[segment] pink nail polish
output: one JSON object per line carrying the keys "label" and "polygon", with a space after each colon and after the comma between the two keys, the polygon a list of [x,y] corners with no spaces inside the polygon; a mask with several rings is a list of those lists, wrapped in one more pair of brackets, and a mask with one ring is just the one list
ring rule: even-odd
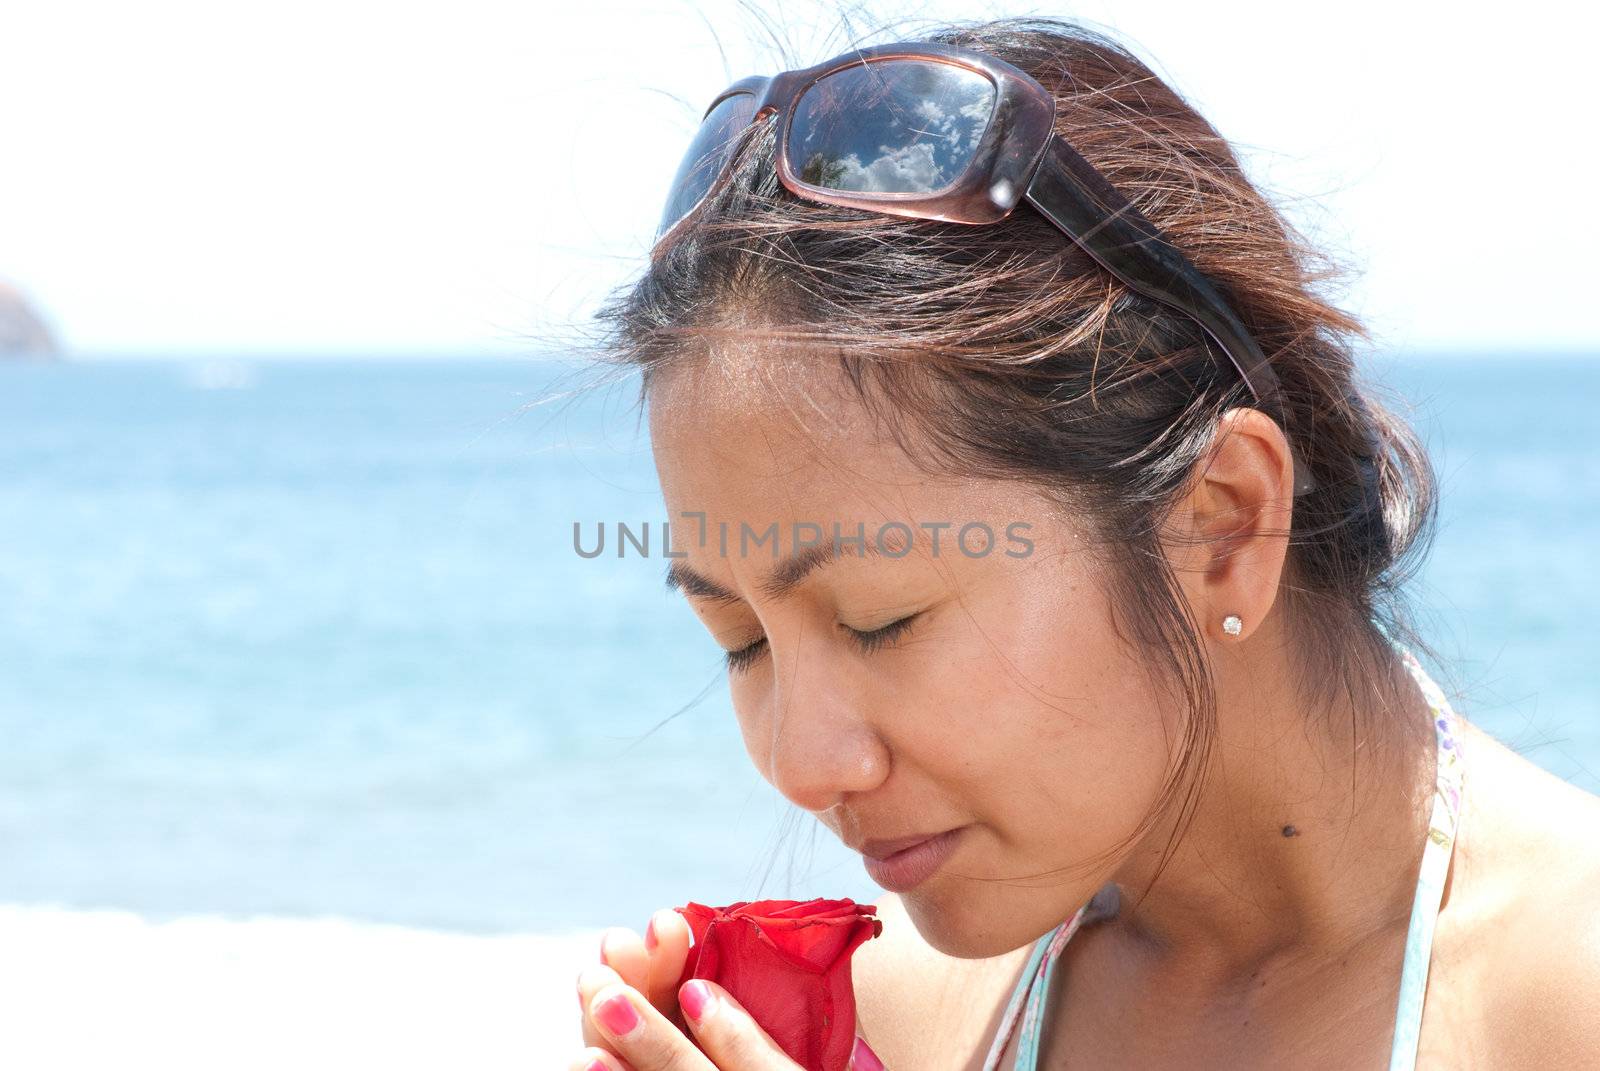
{"label": "pink nail polish", "polygon": [[585,1069],[585,1071],[611,1071],[603,1061],[595,1058]]}
{"label": "pink nail polish", "polygon": [[712,998],[712,993],[704,981],[697,979],[691,979],[680,989],[679,996],[680,1005],[688,1017],[697,1023],[702,1019],[707,1006]]}
{"label": "pink nail polish", "polygon": [[856,1036],[849,1064],[850,1071],[884,1071],[884,1066],[862,1037]]}
{"label": "pink nail polish", "polygon": [[641,1022],[640,1017],[626,997],[619,993],[597,1004],[593,1011],[593,1016],[607,1031],[616,1036],[625,1036],[635,1029]]}

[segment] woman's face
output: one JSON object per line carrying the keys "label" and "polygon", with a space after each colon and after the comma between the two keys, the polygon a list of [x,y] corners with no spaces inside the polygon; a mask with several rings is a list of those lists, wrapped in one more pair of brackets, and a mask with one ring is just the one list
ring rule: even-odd
{"label": "woman's face", "polygon": [[[1110,877],[1120,857],[1103,858],[1090,870],[1049,873],[1093,858],[1127,838],[1158,801],[1176,721],[1171,703],[1158,700],[1137,659],[1115,635],[1100,571],[1073,521],[1042,495],[1017,483],[927,475],[873,427],[869,414],[834,374],[784,363],[785,387],[761,382],[753,361],[677,366],[653,385],[650,406],[652,444],[673,532],[674,572],[700,620],[724,650],[741,652],[729,671],[732,700],[747,751],[766,780],[851,845],[960,828],[953,852],[934,874],[900,895],[922,936],[946,954],[975,958],[1008,952],[1067,917]],[[780,595],[764,584],[800,541],[831,545],[835,523],[844,539],[864,533],[869,554],[853,542]]]}

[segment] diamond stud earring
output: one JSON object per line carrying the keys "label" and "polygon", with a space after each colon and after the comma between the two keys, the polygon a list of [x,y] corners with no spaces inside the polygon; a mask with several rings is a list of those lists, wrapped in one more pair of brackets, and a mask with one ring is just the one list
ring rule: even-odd
{"label": "diamond stud earring", "polygon": [[1234,636],[1240,635],[1242,631],[1242,620],[1238,615],[1230,614],[1223,619],[1222,626],[1224,631],[1228,634]]}

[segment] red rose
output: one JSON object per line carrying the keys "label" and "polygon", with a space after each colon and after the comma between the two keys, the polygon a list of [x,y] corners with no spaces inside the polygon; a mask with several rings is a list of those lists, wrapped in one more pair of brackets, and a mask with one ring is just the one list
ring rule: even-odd
{"label": "red rose", "polygon": [[849,899],[815,899],[810,901],[774,900],[735,903],[719,909],[692,902],[675,909],[687,920],[694,938],[677,986],[693,978],[711,979],[726,989],[793,1060],[809,1071],[845,1071],[855,1038],[855,1013],[850,958],[857,946],[882,932],[882,921],[874,916],[875,906],[858,904]]}

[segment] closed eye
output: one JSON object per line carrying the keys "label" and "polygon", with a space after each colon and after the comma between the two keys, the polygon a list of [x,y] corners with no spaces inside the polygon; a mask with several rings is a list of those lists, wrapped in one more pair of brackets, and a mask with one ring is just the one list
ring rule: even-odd
{"label": "closed eye", "polygon": [[[863,653],[871,653],[893,643],[908,631],[916,618],[921,615],[919,611],[874,630],[863,631],[841,626]],[[749,668],[765,651],[767,643],[765,636],[740,649],[726,652],[725,659],[729,672],[740,672]]]}
{"label": "closed eye", "polygon": [[920,612],[912,614],[874,630],[860,631],[844,627],[864,653],[870,653],[894,642],[910,628],[913,621],[919,616]]}

